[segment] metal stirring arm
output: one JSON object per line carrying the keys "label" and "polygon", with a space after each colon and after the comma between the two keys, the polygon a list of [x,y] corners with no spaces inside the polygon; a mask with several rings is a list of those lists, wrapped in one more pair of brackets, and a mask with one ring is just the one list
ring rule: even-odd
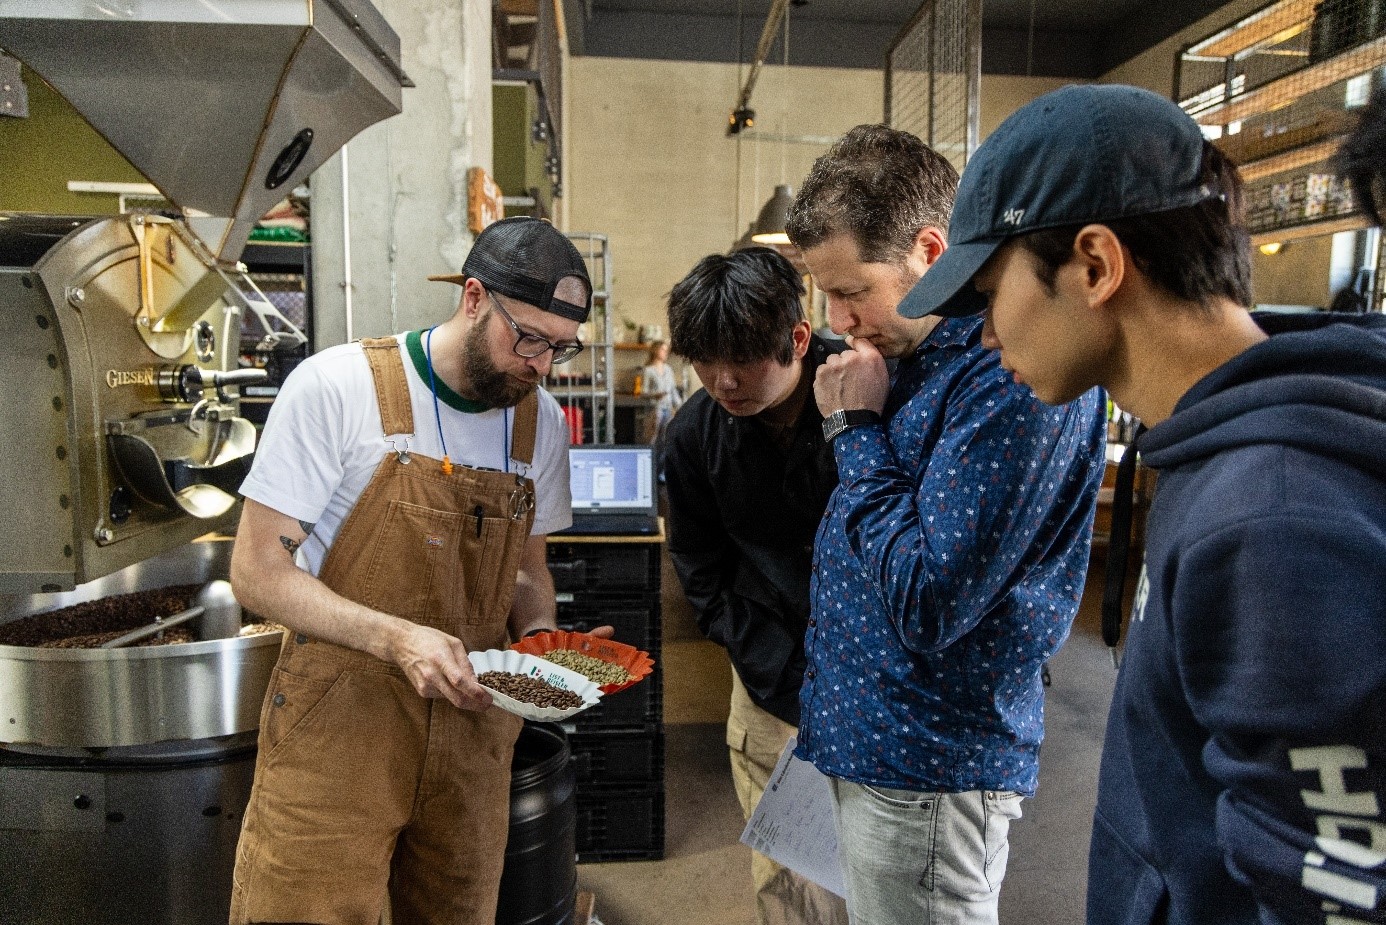
{"label": "metal stirring arm", "polygon": [[203,615],[205,607],[198,605],[166,618],[156,618],[155,622],[139,628],[101,644],[100,648],[118,648],[154,635],[172,627],[197,618]]}
{"label": "metal stirring arm", "polygon": [[266,335],[256,345],[257,351],[272,351],[278,349],[291,349],[307,342],[307,336],[273,305],[240,265],[230,270],[218,263],[217,270],[227,284],[229,297],[241,308],[253,312]]}

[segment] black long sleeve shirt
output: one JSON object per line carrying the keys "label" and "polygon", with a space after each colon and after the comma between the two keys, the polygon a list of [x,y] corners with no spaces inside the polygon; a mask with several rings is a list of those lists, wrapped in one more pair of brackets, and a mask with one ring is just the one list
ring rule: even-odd
{"label": "black long sleeve shirt", "polygon": [[[754,703],[783,720],[798,726],[799,693],[805,667],[804,636],[810,609],[809,591],[815,533],[838,478],[833,453],[822,437],[821,417],[810,393],[800,413],[787,449],[776,443],[762,422],[753,417],[733,417],[702,390],[691,396],[669,425],[665,465],[669,505],[670,555],[684,592],[696,611],[702,633],[724,647]],[[811,379],[826,356],[845,346],[814,336],[804,361]]]}

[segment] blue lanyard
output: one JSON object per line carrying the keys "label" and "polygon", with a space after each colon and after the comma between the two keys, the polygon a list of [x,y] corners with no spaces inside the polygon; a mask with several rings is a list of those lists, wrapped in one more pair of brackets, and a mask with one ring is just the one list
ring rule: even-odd
{"label": "blue lanyard", "polygon": [[[435,413],[435,421],[442,450],[442,469],[445,475],[452,475],[453,465],[448,455],[445,438],[442,430],[439,403],[433,366],[431,358],[431,336],[434,328],[429,328],[425,334],[424,340],[427,364],[429,373],[430,387]],[[503,410],[503,441],[504,449],[503,466],[505,472],[509,473],[510,445],[509,407]]]}

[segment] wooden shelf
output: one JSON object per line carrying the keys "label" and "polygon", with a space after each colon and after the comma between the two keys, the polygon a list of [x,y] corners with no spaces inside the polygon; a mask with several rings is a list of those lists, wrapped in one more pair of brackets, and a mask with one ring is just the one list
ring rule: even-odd
{"label": "wooden shelf", "polygon": [[1286,243],[1307,238],[1333,234],[1344,231],[1351,231],[1372,227],[1366,216],[1358,214],[1320,220],[1309,220],[1302,224],[1259,232],[1251,235],[1250,239],[1253,246],[1258,246],[1265,243]]}
{"label": "wooden shelf", "polygon": [[1244,182],[1248,182],[1314,164],[1327,161],[1335,155],[1342,142],[1342,138],[1334,138],[1240,165],[1238,169]]}
{"label": "wooden shelf", "polygon": [[1274,110],[1340,81],[1366,73],[1386,62],[1386,36],[1382,36],[1323,61],[1292,71],[1262,85],[1189,114],[1202,125],[1226,125]]}
{"label": "wooden shelf", "polygon": [[1262,44],[1274,44],[1289,39],[1297,32],[1307,28],[1313,15],[1314,0],[1282,0],[1191,46],[1184,55],[1205,58],[1234,58]]}

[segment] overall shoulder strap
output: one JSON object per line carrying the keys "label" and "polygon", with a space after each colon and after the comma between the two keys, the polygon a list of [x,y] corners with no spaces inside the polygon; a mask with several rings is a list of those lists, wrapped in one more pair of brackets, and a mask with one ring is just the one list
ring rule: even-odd
{"label": "overall shoulder strap", "polygon": [[514,411],[515,416],[512,436],[511,459],[525,465],[532,465],[537,430],[538,392],[537,387],[516,405]]}
{"label": "overall shoulder strap", "polygon": [[361,343],[373,377],[384,435],[415,433],[407,378],[400,353],[398,341],[394,337],[362,338]]}

